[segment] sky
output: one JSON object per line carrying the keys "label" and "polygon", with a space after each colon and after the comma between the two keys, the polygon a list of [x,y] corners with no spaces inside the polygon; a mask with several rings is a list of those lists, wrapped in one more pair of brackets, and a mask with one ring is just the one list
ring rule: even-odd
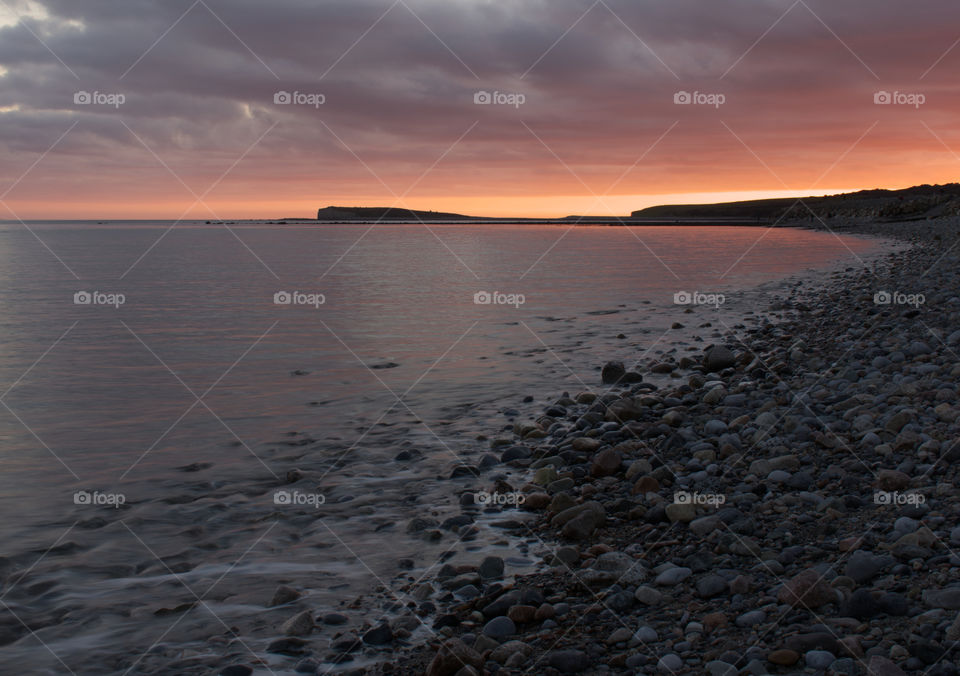
{"label": "sky", "polygon": [[842,192],[873,187],[895,188],[955,181],[960,167],[960,90],[953,81],[960,64],[960,3],[948,0],[463,0],[17,0],[0,0],[0,219],[219,219],[312,216],[322,205],[393,206],[495,216],[623,215],[649,205]]}

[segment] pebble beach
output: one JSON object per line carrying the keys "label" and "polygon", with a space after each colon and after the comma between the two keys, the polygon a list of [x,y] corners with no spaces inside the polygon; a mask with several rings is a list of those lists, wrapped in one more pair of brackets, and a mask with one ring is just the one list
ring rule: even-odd
{"label": "pebble beach", "polygon": [[[900,224],[830,223],[830,229],[903,241],[903,249],[864,266],[852,265],[813,286],[798,285],[771,299],[768,310],[735,327],[714,322],[710,345],[653,362],[598,364],[597,383],[579,392],[555,392],[541,414],[514,421],[511,430],[488,430],[492,459],[453,474],[477,478],[460,496],[461,516],[441,524],[457,541],[427,576],[409,576],[396,590],[390,619],[333,643],[341,667],[364,655],[380,662],[355,673],[452,675],[501,674],[843,674],[960,674],[960,504],[955,497],[960,449],[960,317],[958,224],[956,218]],[[482,514],[493,513],[503,527],[538,543],[528,553],[539,560],[534,573],[504,577],[504,558],[490,555],[477,564],[459,564],[456,552]],[[410,532],[441,526],[424,519],[407,524]]]}

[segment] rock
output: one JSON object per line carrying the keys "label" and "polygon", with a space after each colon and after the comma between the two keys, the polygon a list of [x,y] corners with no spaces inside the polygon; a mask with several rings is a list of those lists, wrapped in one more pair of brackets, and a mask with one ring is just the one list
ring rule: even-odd
{"label": "rock", "polygon": [[655,579],[653,583],[664,586],[671,586],[676,585],[685,580],[692,574],[692,569],[685,567],[675,567],[662,571]]}
{"label": "rock", "polygon": [[922,596],[924,603],[931,607],[936,608],[955,610],[960,609],[960,588],[955,587],[939,590],[927,590],[923,591]]}
{"label": "rock", "polygon": [[348,623],[348,616],[338,613],[329,613],[324,615],[321,619],[322,623],[328,625],[340,625]]}
{"label": "rock", "polygon": [[751,627],[766,621],[766,615],[764,611],[760,610],[753,610],[742,614],[736,619],[735,624],[740,627]]}
{"label": "rock", "polygon": [[635,495],[644,495],[651,492],[657,492],[660,488],[660,483],[654,476],[646,475],[639,478],[634,484],[630,492]]}
{"label": "rock", "polygon": [[423,517],[416,517],[411,519],[407,527],[407,533],[413,534],[416,533],[420,533],[429,529],[436,528],[439,524],[436,519]]}
{"label": "rock", "polygon": [[951,625],[946,632],[946,638],[951,641],[960,641],[960,614],[959,612]]}
{"label": "rock", "polygon": [[837,659],[831,652],[820,650],[810,650],[804,656],[804,660],[807,667],[819,670],[825,670]]}
{"label": "rock", "polygon": [[253,668],[247,665],[241,664],[236,665],[231,665],[224,668],[219,672],[219,676],[250,676],[253,672]]}
{"label": "rock", "polygon": [[906,676],[905,672],[899,668],[896,664],[885,658],[874,654],[870,659],[868,665],[868,669],[870,676]]}
{"label": "rock", "polygon": [[272,607],[283,605],[291,602],[300,598],[300,593],[289,586],[282,585],[277,588],[269,605]]}
{"label": "rock", "polygon": [[736,362],[735,355],[727,348],[723,346],[712,346],[706,351],[704,361],[704,369],[707,373],[719,371],[734,366]]}
{"label": "rock", "polygon": [[722,576],[715,574],[709,574],[702,577],[697,581],[696,586],[698,594],[701,598],[711,598],[726,592],[728,586],[726,581]]}
{"label": "rock", "polygon": [[521,657],[526,658],[533,651],[528,645],[518,640],[511,640],[494,647],[488,658],[500,664],[506,664],[515,655],[519,654]]}
{"label": "rock", "polygon": [[635,599],[642,604],[649,606],[654,606],[660,604],[663,599],[663,594],[652,587],[646,586],[639,586],[634,594]]}
{"label": "rock", "polygon": [[621,627],[614,630],[608,637],[605,642],[609,645],[614,645],[618,643],[626,643],[633,635],[631,631],[625,627]]}
{"label": "rock", "polygon": [[533,478],[533,483],[534,483],[540,486],[545,486],[558,480],[559,476],[555,468],[551,466],[548,466],[537,469]]}
{"label": "rock", "polygon": [[713,419],[708,421],[704,426],[704,434],[711,436],[718,436],[727,431],[728,427],[726,423],[720,420]]}
{"label": "rock", "polygon": [[785,649],[780,649],[771,653],[767,656],[767,660],[773,664],[781,666],[791,666],[799,660],[799,654],[793,650]]}
{"label": "rock", "polygon": [[576,540],[585,540],[600,526],[605,522],[605,510],[601,504],[592,500],[566,509],[554,516],[551,522],[554,526],[562,526],[562,533],[565,538]]}
{"label": "rock", "polygon": [[707,632],[711,632],[715,629],[725,627],[729,624],[726,615],[721,612],[713,612],[703,616],[703,624]]}
{"label": "rock", "polygon": [[855,591],[842,605],[840,611],[840,616],[855,618],[861,620],[868,620],[880,614],[881,610],[879,603],[875,600],[869,589],[862,588]]}
{"label": "rock", "polygon": [[311,611],[306,610],[301,612],[289,619],[283,624],[282,629],[283,633],[288,636],[306,636],[313,632],[314,622]]}
{"label": "rock", "polygon": [[569,649],[571,650],[553,650],[547,653],[545,657],[546,664],[551,667],[562,673],[577,673],[585,670],[592,665],[592,660],[582,651]]}
{"label": "rock", "polygon": [[537,608],[530,605],[517,605],[510,608],[508,612],[507,617],[516,624],[528,624],[533,622],[536,616]]}
{"label": "rock", "polygon": [[785,583],[779,591],[777,597],[780,602],[789,604],[793,606],[805,606],[811,609],[835,602],[837,598],[837,592],[829,586],[815,570],[807,569]]}
{"label": "rock", "polygon": [[660,658],[657,664],[657,668],[662,672],[673,674],[678,673],[683,666],[683,660],[677,654],[669,653]]}
{"label": "rock", "polygon": [[694,520],[696,516],[696,506],[691,503],[671,503],[665,506],[665,511],[668,519],[673,523],[681,522],[682,523],[688,523]]}
{"label": "rock", "polygon": [[591,466],[591,475],[598,478],[613,475],[618,471],[622,462],[622,457],[618,452],[611,449],[605,449],[594,456]]}
{"label": "rock", "polygon": [[910,479],[908,475],[900,471],[888,469],[884,469],[879,471],[877,475],[877,485],[880,490],[887,491],[897,491],[902,490],[908,487],[910,483]]}
{"label": "rock", "polygon": [[876,576],[888,561],[883,557],[877,556],[865,550],[857,550],[850,556],[844,569],[844,574],[852,579],[859,584],[867,582]]}
{"label": "rock", "polygon": [[785,640],[785,648],[801,653],[804,653],[810,650],[817,649],[826,650],[835,654],[839,653],[842,647],[835,635],[824,631],[791,635]]}
{"label": "rock", "polygon": [[451,638],[443,644],[427,669],[426,676],[454,676],[466,665],[480,669],[483,664],[483,658],[478,652],[468,646],[461,639]]}
{"label": "rock", "polygon": [[501,557],[493,556],[488,556],[483,559],[477,571],[481,578],[488,579],[493,579],[502,578],[504,571],[504,561]]}
{"label": "rock", "polygon": [[656,630],[649,626],[641,626],[633,635],[637,640],[643,643],[652,643],[658,641],[659,636]]}
{"label": "rock", "polygon": [[602,384],[614,384],[618,382],[622,379],[626,372],[624,364],[618,361],[610,361],[603,366],[601,372]]}
{"label": "rock", "polygon": [[395,638],[389,624],[381,623],[363,634],[363,642],[370,645],[383,645],[391,643]]}
{"label": "rock", "polygon": [[738,669],[730,663],[717,660],[709,661],[705,666],[706,670],[711,676],[737,676],[739,673]]}
{"label": "rock", "polygon": [[492,638],[501,639],[516,634],[516,627],[514,621],[506,616],[500,616],[492,619],[485,624],[482,630],[483,634]]}
{"label": "rock", "polygon": [[573,440],[571,445],[574,450],[579,452],[592,453],[598,450],[602,443],[599,439],[587,437],[581,437]]}

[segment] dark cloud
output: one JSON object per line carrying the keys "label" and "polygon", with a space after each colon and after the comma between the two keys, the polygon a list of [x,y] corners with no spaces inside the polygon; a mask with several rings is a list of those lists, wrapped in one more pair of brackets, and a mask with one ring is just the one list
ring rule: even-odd
{"label": "dark cloud", "polygon": [[[278,0],[124,1],[24,0],[10,5],[27,14],[21,24],[0,26],[0,144],[5,156],[1,176],[11,182],[77,120],[77,126],[55,149],[45,175],[68,195],[86,171],[127,181],[132,167],[166,172],[143,142],[186,180],[209,184],[270,128],[231,179],[299,181],[329,191],[384,190],[353,153],[399,192],[478,122],[424,185],[448,184],[480,194],[517,194],[551,180],[553,190],[584,190],[553,155],[558,155],[596,191],[602,191],[675,122],[677,126],[623,188],[664,192],[688,180],[690,190],[746,189],[745,176],[767,188],[772,178],[752,154],[761,155],[792,181],[814,180],[874,122],[881,122],[859,150],[888,153],[917,142],[919,119],[945,132],[958,102],[950,80],[960,48],[920,79],[958,37],[960,5],[942,0],[899,1],[741,0],[706,4],[699,0],[499,1]],[[922,91],[928,98],[922,110],[872,104],[877,90]],[[473,105],[476,90],[521,93],[526,99],[521,107]],[[678,90],[725,95],[722,108],[673,105]],[[325,95],[323,106],[274,105],[274,93],[283,91]],[[77,91],[124,95],[122,107],[74,105]],[[10,196],[32,195],[29,181]],[[723,163],[733,166],[725,177],[716,176]]]}

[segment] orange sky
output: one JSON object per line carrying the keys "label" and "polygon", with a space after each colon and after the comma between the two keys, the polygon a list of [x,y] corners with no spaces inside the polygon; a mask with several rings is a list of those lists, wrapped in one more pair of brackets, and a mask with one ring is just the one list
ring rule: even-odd
{"label": "orange sky", "polygon": [[825,194],[877,187],[895,188],[955,181],[960,167],[960,132],[955,125],[960,96],[952,79],[960,61],[955,25],[960,25],[960,5],[939,0],[921,0],[911,5],[885,0],[846,3],[732,0],[720,8],[689,0],[586,5],[558,2],[545,14],[538,2],[410,2],[407,9],[371,0],[332,0],[315,9],[287,0],[260,7],[191,8],[186,1],[129,14],[60,0],[22,0],[0,13],[0,219],[265,218],[313,215],[321,205],[398,206],[493,216],[621,215],[654,204]]}

